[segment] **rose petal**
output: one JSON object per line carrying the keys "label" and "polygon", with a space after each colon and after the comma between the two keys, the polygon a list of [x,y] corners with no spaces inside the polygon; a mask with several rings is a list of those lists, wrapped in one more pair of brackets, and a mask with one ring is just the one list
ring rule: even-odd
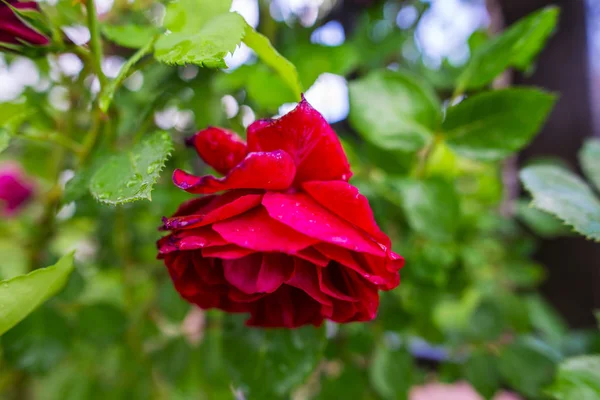
{"label": "rose petal", "polygon": [[261,299],[256,303],[256,307],[251,312],[251,317],[245,324],[249,326],[254,326],[278,328],[295,328],[303,325],[310,324],[316,326],[320,326],[324,320],[321,314],[321,305],[301,290],[285,285],[283,285],[275,292]]}
{"label": "rose petal", "polygon": [[318,268],[317,273],[320,290],[327,295],[339,300],[354,302],[361,299],[351,295],[352,291],[347,288],[348,281],[345,277],[345,271],[337,263],[332,263],[326,268]]}
{"label": "rose petal", "polygon": [[163,226],[159,229],[164,230],[171,230],[184,228],[189,229],[203,226],[241,214],[259,205],[263,195],[255,194],[247,194],[249,191],[242,191],[234,190],[218,196],[209,196],[198,199],[194,199],[183,204],[172,218],[163,219]]}
{"label": "rose petal", "polygon": [[260,207],[230,219],[216,223],[211,227],[222,236],[228,243],[232,243],[242,247],[257,251],[270,252],[279,252],[291,254],[318,242],[318,240],[299,233],[291,228],[272,219],[264,208]]}
{"label": "rose petal", "polygon": [[220,128],[212,127],[207,128],[207,129],[200,131],[186,141],[189,145],[194,146],[198,154],[204,162],[212,167],[218,172],[222,174],[226,174],[243,160],[246,156],[248,152],[246,144],[236,133]]}
{"label": "rose petal", "polygon": [[[383,270],[383,276],[378,275],[378,271],[370,269],[371,264],[365,261],[367,258],[372,259],[376,259],[378,258],[384,261],[383,257],[377,257],[370,255],[365,255],[361,258],[359,253],[354,255],[351,251],[337,246],[325,243],[321,243],[314,246],[316,250],[323,254],[323,255],[356,272],[371,283],[378,285],[386,284],[387,282],[384,276],[387,275],[387,271]],[[363,262],[358,262],[356,257]]]}
{"label": "rose petal", "polygon": [[346,182],[340,181],[311,181],[302,184],[302,188],[319,204],[340,217],[363,230],[387,248],[390,248],[390,240],[380,229],[375,220],[367,198],[359,193],[358,189]]}
{"label": "rose petal", "polygon": [[158,243],[159,252],[164,254],[176,251],[185,251],[198,249],[211,246],[218,246],[227,245],[226,241],[209,227],[203,227],[195,229],[175,232],[160,239]]}
{"label": "rose petal", "polygon": [[314,247],[310,247],[299,251],[294,255],[321,267],[324,267],[328,265],[331,260],[325,256],[321,253],[313,248]]}
{"label": "rose petal", "polygon": [[295,257],[294,262],[294,272],[291,278],[285,282],[286,284],[302,290],[315,300],[324,305],[332,305],[331,299],[324,293],[320,289],[316,266],[304,260]]}
{"label": "rose petal", "polygon": [[258,275],[260,271],[262,262],[262,254],[253,254],[242,258],[230,260],[222,260],[223,268],[225,279],[232,285],[244,293],[249,294],[253,294],[258,292],[257,287],[257,283]]}
{"label": "rose petal", "polygon": [[252,152],[223,178],[218,179],[210,175],[201,177],[195,176],[178,169],[174,171],[173,180],[176,186],[190,193],[199,194],[208,194],[231,189],[250,189],[283,190],[288,189],[294,180],[296,168],[290,155],[283,151],[279,150],[271,152]]}
{"label": "rose petal", "polygon": [[260,272],[259,272],[256,285],[259,292],[264,292],[271,293],[278,289],[281,285],[291,277],[294,271],[294,262],[291,257],[280,253],[265,253],[263,256]]}
{"label": "rose petal", "polygon": [[254,253],[254,250],[246,249],[233,244],[229,244],[222,246],[217,246],[205,248],[202,249],[202,256],[205,258],[234,259],[241,258]]}
{"label": "rose petal", "polygon": [[260,120],[251,125],[248,130],[248,148],[252,151],[271,151],[282,149],[292,156],[297,168],[295,183],[313,180],[342,180],[347,181],[352,175],[347,158],[336,134],[320,113],[313,108],[304,98],[295,109],[279,119],[271,121]]}
{"label": "rose petal", "polygon": [[263,198],[262,203],[272,218],[307,236],[326,242],[338,245],[354,251],[363,252],[376,255],[385,255],[384,250],[376,243],[359,230],[321,206],[306,194],[300,193],[280,193],[268,192]]}

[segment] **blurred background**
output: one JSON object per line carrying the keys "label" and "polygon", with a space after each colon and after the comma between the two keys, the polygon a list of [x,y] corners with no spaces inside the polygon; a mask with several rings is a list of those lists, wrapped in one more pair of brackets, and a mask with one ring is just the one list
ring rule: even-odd
{"label": "blurred background", "polygon": [[[481,399],[471,386],[495,399],[539,398],[546,376],[532,376],[533,383],[519,381],[519,375],[546,367],[545,360],[600,351],[595,311],[600,309],[600,245],[561,229],[539,229],[518,204],[528,204],[517,177],[520,167],[542,158],[580,172],[577,155],[586,138],[600,136],[600,0],[396,0],[234,0],[232,9],[271,40],[277,49],[296,65],[309,102],[324,115],[341,137],[355,172],[354,184],[369,197],[377,218],[408,262],[399,292],[385,294],[377,323],[338,327],[328,324],[324,357],[303,387],[295,389],[294,398],[332,398],[399,399],[411,391],[410,399]],[[187,195],[172,187],[167,176],[158,184],[152,203],[138,203],[116,208],[102,207],[88,196],[61,206],[57,216],[58,226],[45,255],[39,256],[49,264],[70,249],[77,249],[78,269],[61,295],[1,338],[0,397],[18,399],[157,398],[180,399],[244,398],[225,367],[228,352],[247,350],[220,330],[228,323],[219,312],[202,313],[182,301],[172,288],[164,267],[155,258],[156,229],[163,215],[170,215]],[[552,4],[560,6],[560,23],[533,67],[523,72],[508,71],[494,81],[493,88],[521,85],[536,86],[559,94],[559,100],[541,133],[519,154],[493,166],[459,161],[444,147],[427,167],[432,176],[446,179],[455,185],[461,212],[455,237],[430,237],[412,226],[400,193],[381,188],[399,186],[415,161],[416,154],[373,147],[351,121],[350,82],[362,79],[373,70],[409,70],[432,86],[444,102],[452,97],[455,82],[478,45],[534,11]],[[293,95],[244,43],[226,57],[226,71],[152,64],[130,75],[115,101],[119,109],[112,119],[116,136],[122,143],[157,128],[169,131],[179,144],[195,131],[213,123],[242,133],[255,119],[284,114],[295,106]],[[74,124],[86,125],[85,107],[66,89],[72,82],[84,82],[85,97],[98,92],[98,83],[77,54],[67,52],[36,60],[10,53],[0,54],[0,104],[25,98],[28,103],[42,104],[49,114],[79,112]],[[42,206],[34,201],[19,220],[2,220],[0,278],[7,279],[28,270],[30,248],[13,243],[34,227]],[[164,3],[144,0],[98,0],[97,9],[102,24],[156,23],[164,18]],[[43,144],[16,144],[0,156],[0,162],[18,161],[40,189],[50,187],[46,161],[53,156]],[[74,44],[86,44],[91,38],[82,18],[71,11],[73,0],[48,0],[44,7],[58,9],[64,32]],[[103,72],[113,79],[133,51],[107,40]],[[522,339],[522,352],[502,371],[472,372],[496,362],[508,337]],[[180,146],[165,171],[178,167],[201,172],[208,169]],[[545,356],[538,364],[522,363],[534,348]],[[57,171],[63,184],[75,176],[72,167]],[[483,365],[465,362],[469,354],[485,354]],[[451,200],[441,206],[455,207]]]}

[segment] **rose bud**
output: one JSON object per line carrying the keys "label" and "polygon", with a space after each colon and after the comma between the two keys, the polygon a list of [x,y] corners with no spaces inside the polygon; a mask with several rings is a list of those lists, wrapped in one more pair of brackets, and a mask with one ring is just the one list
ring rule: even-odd
{"label": "rose bud", "polygon": [[7,3],[0,1],[0,48],[4,47],[13,48],[20,45],[41,46],[49,44],[49,39],[30,24],[24,16],[19,14],[19,12],[27,13],[28,12],[39,12],[39,8],[37,3],[33,1],[21,2],[14,0],[8,0]]}
{"label": "rose bud", "polygon": [[12,216],[22,209],[32,197],[34,191],[34,187],[33,183],[29,181],[19,167],[12,164],[0,166],[0,214],[4,216]]}

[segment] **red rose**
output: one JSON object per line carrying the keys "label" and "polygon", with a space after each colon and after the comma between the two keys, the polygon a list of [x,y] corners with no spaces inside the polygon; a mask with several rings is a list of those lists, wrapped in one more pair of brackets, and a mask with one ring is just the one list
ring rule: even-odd
{"label": "red rose", "polygon": [[[218,128],[209,128],[196,134],[189,142],[204,161],[226,176],[219,179],[212,176],[197,177],[176,169],[172,178],[176,185],[190,193],[207,195],[183,203],[173,217],[164,219],[162,229],[172,231],[158,242],[159,257],[164,260],[176,288],[185,299],[203,308],[218,308],[228,312],[248,312],[251,316],[247,323],[252,326],[292,328],[307,324],[320,325],[325,318],[336,322],[369,321],[376,316],[379,300],[378,290],[391,290],[399,284],[399,270],[405,261],[392,251],[390,240],[377,226],[366,198],[347,182],[351,175],[347,158],[335,133],[319,113],[303,100],[296,109],[279,119],[257,121],[249,127],[247,144],[234,133]],[[218,196],[212,193],[226,191]]]}
{"label": "red rose", "polygon": [[25,2],[21,2],[14,0],[8,0],[8,5],[0,0],[0,47],[5,43],[13,45],[29,44],[30,45],[45,45],[49,43],[49,39],[25,22],[23,18],[16,13],[10,6],[18,10],[31,10],[35,11],[39,10],[37,3],[33,1]]}

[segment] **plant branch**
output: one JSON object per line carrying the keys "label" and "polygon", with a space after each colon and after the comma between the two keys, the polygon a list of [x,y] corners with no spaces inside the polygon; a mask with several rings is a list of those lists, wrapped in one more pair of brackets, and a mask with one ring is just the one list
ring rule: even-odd
{"label": "plant branch", "polygon": [[97,76],[100,82],[101,90],[101,94],[106,85],[106,77],[102,70],[102,57],[103,59],[101,38],[96,9],[94,0],[87,0],[86,3],[87,16],[88,20],[88,28],[90,32],[90,37],[91,59]]}

